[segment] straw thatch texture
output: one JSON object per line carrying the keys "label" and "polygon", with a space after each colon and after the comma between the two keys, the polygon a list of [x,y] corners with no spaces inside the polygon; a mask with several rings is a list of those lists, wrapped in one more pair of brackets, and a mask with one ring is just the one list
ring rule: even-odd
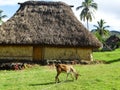
{"label": "straw thatch texture", "polygon": [[101,46],[101,43],[77,20],[72,11],[69,5],[64,4],[66,3],[58,2],[53,2],[35,1],[28,1],[24,3],[19,3],[20,5],[20,7],[13,17],[11,18],[5,23],[0,27],[0,44],[33,44],[46,45],[50,45],[55,46],[53,45],[68,46],[87,47],[90,47],[97,48]]}

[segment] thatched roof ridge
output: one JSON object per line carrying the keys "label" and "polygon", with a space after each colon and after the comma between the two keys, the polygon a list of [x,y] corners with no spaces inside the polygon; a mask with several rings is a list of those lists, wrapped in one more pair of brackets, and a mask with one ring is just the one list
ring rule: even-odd
{"label": "thatched roof ridge", "polygon": [[50,5],[54,6],[65,5],[65,6],[68,5],[62,2],[51,2],[47,1],[49,2],[45,1],[27,1],[23,3],[19,3],[17,4],[24,5],[48,5],[46,6]]}
{"label": "thatched roof ridge", "polygon": [[0,44],[32,44],[47,45],[51,45],[69,46],[88,47],[90,47],[97,48],[101,46],[101,44],[97,39],[97,38],[90,33],[77,19],[74,15],[69,5],[66,4],[62,2],[54,2],[36,1],[28,1],[24,3],[20,3],[20,7],[13,17],[9,19],[9,20],[0,27]]}

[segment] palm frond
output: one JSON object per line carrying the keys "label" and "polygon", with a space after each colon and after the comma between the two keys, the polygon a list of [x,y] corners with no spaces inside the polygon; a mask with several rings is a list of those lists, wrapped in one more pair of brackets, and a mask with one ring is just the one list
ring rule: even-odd
{"label": "palm frond", "polygon": [[96,10],[98,9],[98,7],[97,3],[93,3],[92,2],[91,7]]}
{"label": "palm frond", "polygon": [[106,26],[102,27],[105,29],[111,27],[108,25]]}
{"label": "palm frond", "polygon": [[94,27],[98,29],[99,27],[97,25],[93,25]]}
{"label": "palm frond", "polygon": [[4,15],[0,17],[2,18],[0,19],[5,18],[7,17],[7,15]]}
{"label": "palm frond", "polygon": [[84,6],[79,6],[75,9],[78,10]]}

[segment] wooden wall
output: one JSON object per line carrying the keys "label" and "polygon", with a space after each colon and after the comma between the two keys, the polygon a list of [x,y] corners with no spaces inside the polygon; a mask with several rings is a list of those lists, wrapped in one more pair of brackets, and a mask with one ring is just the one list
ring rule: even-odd
{"label": "wooden wall", "polygon": [[22,59],[25,60],[23,59],[30,60],[45,60],[43,59],[48,60],[57,60],[61,59],[65,60],[66,59],[71,59],[69,60],[74,59],[85,60],[89,60],[89,61],[93,60],[92,55],[92,49],[90,48],[69,48],[65,47],[67,48],[63,47],[45,47],[39,46],[35,45],[37,46],[23,45],[0,45],[0,59],[14,59],[19,60],[17,59],[22,60]]}
{"label": "wooden wall", "polygon": [[41,46],[37,46],[36,44],[36,46],[24,45],[0,45],[0,59],[7,59],[11,60],[9,59],[16,60],[39,60],[43,59],[42,56],[43,58],[42,54],[43,56],[42,52],[43,54]]}
{"label": "wooden wall", "polygon": [[23,45],[0,45],[0,59],[10,59],[23,60],[24,59],[28,60],[32,60],[32,52],[33,48],[31,46]]}
{"label": "wooden wall", "polygon": [[44,55],[44,59],[50,59],[48,60],[55,59],[73,59],[86,60],[90,61],[93,60],[92,55],[92,49],[88,48],[65,48],[61,47],[63,48],[55,47],[45,47],[44,52],[45,52]]}
{"label": "wooden wall", "polygon": [[38,61],[39,60],[43,60],[44,58],[43,59],[44,55],[43,47],[39,46],[33,46],[33,60]]}

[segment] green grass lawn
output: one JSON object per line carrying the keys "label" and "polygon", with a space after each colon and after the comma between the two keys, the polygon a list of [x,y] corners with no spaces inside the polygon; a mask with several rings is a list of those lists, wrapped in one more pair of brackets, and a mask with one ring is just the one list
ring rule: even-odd
{"label": "green grass lawn", "polygon": [[39,66],[37,65],[31,68],[29,68],[24,70],[16,71],[5,71],[7,70],[0,71],[0,90],[120,90],[120,55],[120,49],[110,52],[96,52],[93,54],[95,59],[100,60],[104,60],[110,63],[106,64],[102,64],[90,65],[76,65],[74,66],[81,75],[77,81],[72,81],[72,80],[69,76],[69,80],[65,82],[64,82],[66,75],[64,73],[60,75],[60,77],[61,83],[55,84],[54,79],[54,78],[56,74],[55,68],[47,66]]}
{"label": "green grass lawn", "polygon": [[113,62],[111,61],[115,62],[120,60],[120,49],[117,49],[113,51],[99,52],[94,52],[93,55],[94,59],[97,60],[102,60],[110,62]]}

